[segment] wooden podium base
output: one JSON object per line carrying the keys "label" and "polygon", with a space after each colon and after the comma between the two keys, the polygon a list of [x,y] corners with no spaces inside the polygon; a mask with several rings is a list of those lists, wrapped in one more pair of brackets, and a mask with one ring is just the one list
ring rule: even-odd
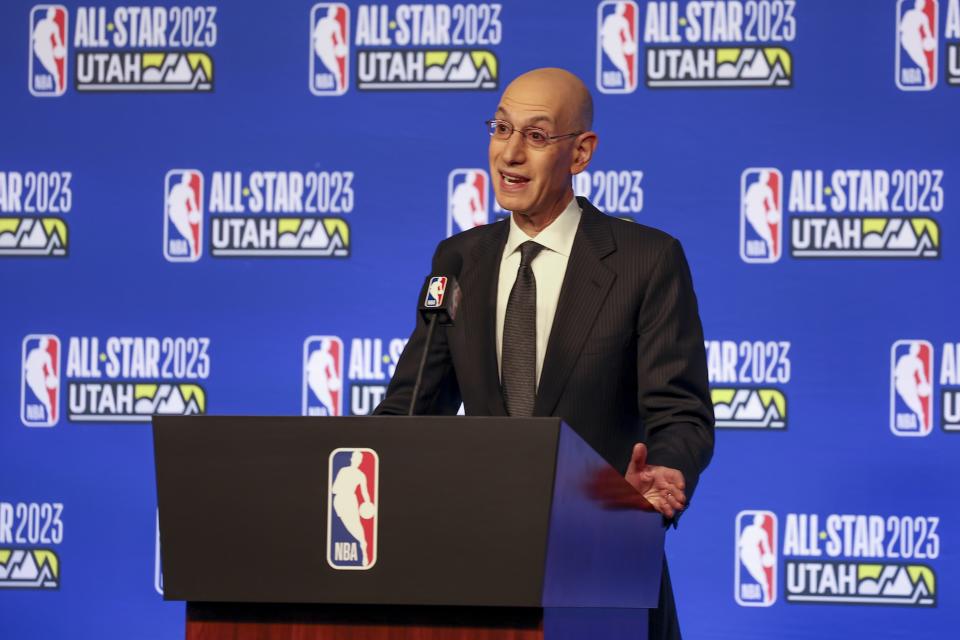
{"label": "wooden podium base", "polygon": [[186,640],[469,640],[578,640],[585,637],[606,638],[647,638],[647,611],[639,609],[552,609],[530,608],[332,605],[288,605],[197,603],[187,603]]}

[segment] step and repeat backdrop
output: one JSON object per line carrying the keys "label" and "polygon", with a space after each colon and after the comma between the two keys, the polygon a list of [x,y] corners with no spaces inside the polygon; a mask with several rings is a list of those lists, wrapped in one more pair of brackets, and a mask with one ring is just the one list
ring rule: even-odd
{"label": "step and repeat backdrop", "polygon": [[610,214],[663,229],[681,239],[691,263],[701,308],[717,426],[716,454],[680,527],[668,534],[668,551],[683,629],[689,638],[944,638],[960,626],[960,509],[952,480],[960,452],[960,304],[957,297],[960,177],[960,0],[509,1],[488,3],[187,2],[34,4],[10,0],[0,8],[0,625],[3,638],[179,638],[184,633],[184,604],[164,602],[149,417],[165,414],[365,415],[379,403],[414,322],[416,299],[436,242],[451,234],[504,217],[491,192],[484,125],[508,81],[530,68],[558,65],[579,74],[594,92],[600,147],[591,168],[575,178],[575,190]]}

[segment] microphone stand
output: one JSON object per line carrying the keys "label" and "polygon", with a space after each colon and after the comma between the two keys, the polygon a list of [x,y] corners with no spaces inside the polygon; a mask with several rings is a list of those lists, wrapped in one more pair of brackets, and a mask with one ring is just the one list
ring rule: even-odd
{"label": "microphone stand", "polygon": [[425,345],[420,360],[407,415],[413,416],[421,385],[424,370],[431,345],[437,321],[438,313],[431,313],[428,325],[427,335]]}

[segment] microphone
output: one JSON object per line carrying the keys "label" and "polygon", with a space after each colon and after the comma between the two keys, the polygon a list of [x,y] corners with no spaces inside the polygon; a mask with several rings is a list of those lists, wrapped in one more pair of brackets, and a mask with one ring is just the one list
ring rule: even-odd
{"label": "microphone", "polygon": [[419,311],[424,321],[429,323],[434,319],[440,326],[453,326],[460,301],[461,292],[455,276],[449,275],[432,275],[427,278],[425,285],[425,293],[420,306]]}
{"label": "microphone", "polygon": [[427,358],[437,325],[450,326],[454,324],[461,297],[461,293],[456,277],[459,273],[462,261],[459,255],[453,255],[443,264],[434,265],[442,269],[427,277],[422,292],[419,314],[428,325],[426,341],[421,356],[407,414],[413,416],[421,385]]}

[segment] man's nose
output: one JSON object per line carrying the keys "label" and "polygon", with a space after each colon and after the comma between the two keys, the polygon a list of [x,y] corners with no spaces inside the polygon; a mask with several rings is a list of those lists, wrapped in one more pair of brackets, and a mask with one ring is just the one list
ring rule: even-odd
{"label": "man's nose", "polygon": [[525,158],[525,142],[522,135],[519,130],[514,130],[509,138],[504,142],[505,146],[501,155],[504,161],[509,164],[515,164],[522,163]]}

